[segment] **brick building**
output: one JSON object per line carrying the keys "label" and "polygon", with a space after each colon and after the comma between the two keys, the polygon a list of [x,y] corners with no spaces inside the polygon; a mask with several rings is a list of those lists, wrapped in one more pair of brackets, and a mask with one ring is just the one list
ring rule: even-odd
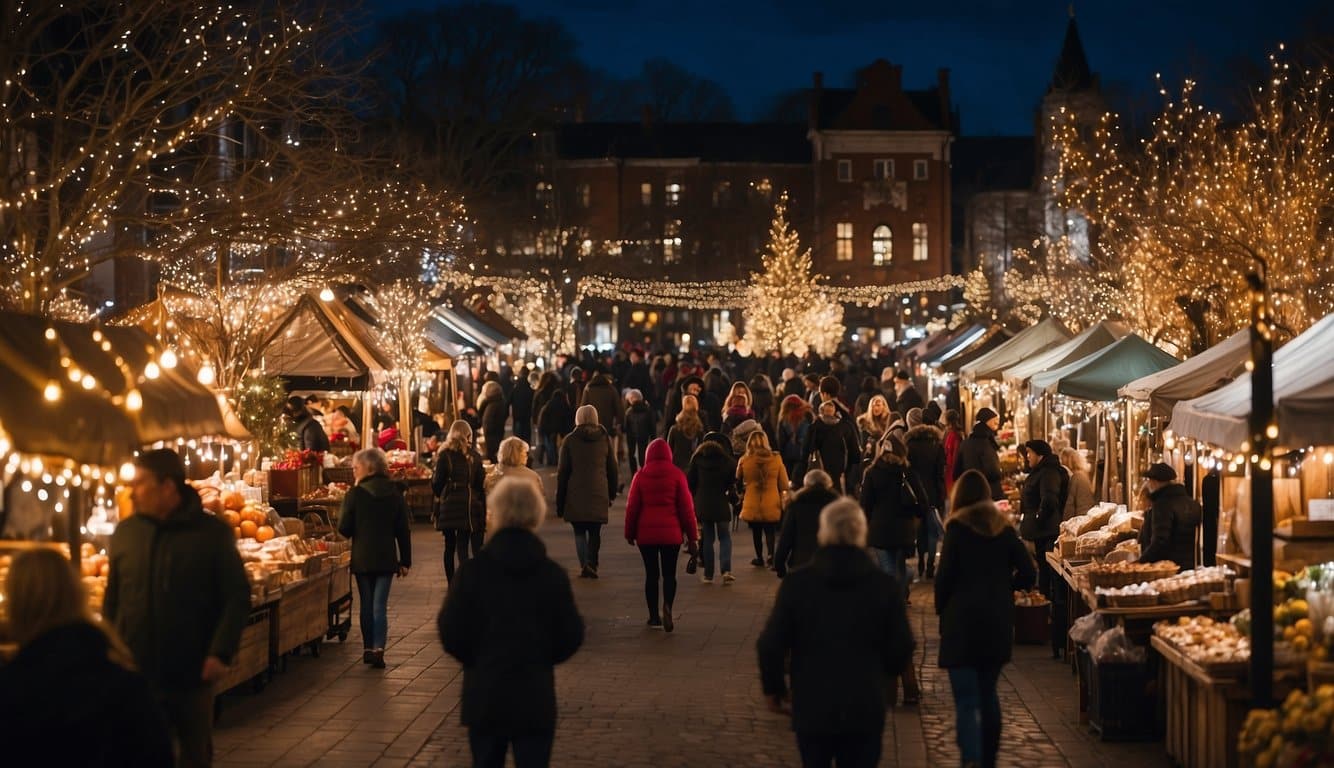
{"label": "brick building", "polygon": [[[809,91],[809,123],[655,123],[650,114],[638,123],[566,123],[540,141],[543,178],[536,183],[540,217],[546,231],[569,233],[590,252],[590,271],[659,280],[743,279],[758,268],[775,202],[784,191],[789,195],[789,218],[811,251],[816,269],[838,285],[882,284],[937,277],[950,273],[950,147],[958,117],[951,108],[947,71],[941,70],[933,88],[905,91],[899,67],[880,59],[859,72],[853,89],[825,88],[818,72]],[[726,323],[738,320],[731,312],[673,309],[591,300],[581,307],[581,339],[603,344],[632,340],[683,342],[685,337],[708,341]],[[888,340],[901,333],[904,321],[898,304],[871,309],[849,307],[845,325],[866,337]],[[940,297],[915,297],[908,323],[922,322],[919,306],[935,307]],[[540,255],[556,246],[539,242],[534,249]]]}

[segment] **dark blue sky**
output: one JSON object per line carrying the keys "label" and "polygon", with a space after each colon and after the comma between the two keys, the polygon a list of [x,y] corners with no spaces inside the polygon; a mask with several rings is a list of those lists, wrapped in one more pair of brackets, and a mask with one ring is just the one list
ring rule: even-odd
{"label": "dark blue sky", "polygon": [[[634,0],[512,0],[527,16],[557,17],[574,33],[584,60],[619,76],[633,75],[646,57],[664,56],[695,73],[717,81],[729,91],[741,120],[759,118],[782,90],[809,86],[812,72],[824,71],[827,86],[849,85],[853,71],[878,57],[902,64],[906,87],[925,87],[935,81],[937,67],[950,68],[954,101],[960,110],[965,135],[1032,133],[1033,111],[1047,85],[1068,21],[1068,0],[835,0],[820,2],[792,0],[682,0],[671,2]],[[1309,21],[1319,12],[1329,30],[1329,3],[1312,0],[1098,0],[1074,4],[1090,65],[1114,94],[1155,111],[1153,73],[1161,72],[1169,84],[1178,85],[1184,76],[1197,78],[1211,95],[1236,78],[1238,58],[1260,62],[1281,41],[1291,42],[1310,28]],[[379,13],[435,4],[420,0],[366,0]]]}

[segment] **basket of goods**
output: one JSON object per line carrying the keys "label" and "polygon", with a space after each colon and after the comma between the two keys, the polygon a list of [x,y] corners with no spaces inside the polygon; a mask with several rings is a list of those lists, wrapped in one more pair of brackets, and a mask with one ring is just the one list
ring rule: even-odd
{"label": "basket of goods", "polygon": [[1195,616],[1160,622],[1154,625],[1154,633],[1169,643],[1187,658],[1215,672],[1243,672],[1250,658],[1250,640],[1233,623],[1216,621],[1206,616]]}
{"label": "basket of goods", "polygon": [[1117,587],[1101,587],[1094,590],[1099,603],[1114,608],[1128,608],[1147,607],[1156,605],[1159,600],[1159,593],[1149,583],[1140,583]]}
{"label": "basket of goods", "polygon": [[1093,589],[1119,587],[1146,582],[1154,582],[1177,573],[1179,567],[1171,561],[1159,561],[1150,563],[1130,562],[1100,563],[1089,566],[1087,573],[1089,587]]}
{"label": "basket of goods", "polygon": [[1158,589],[1163,603],[1172,604],[1204,599],[1211,593],[1226,590],[1226,577],[1232,573],[1224,567],[1218,566],[1187,571],[1159,580],[1153,584]]}

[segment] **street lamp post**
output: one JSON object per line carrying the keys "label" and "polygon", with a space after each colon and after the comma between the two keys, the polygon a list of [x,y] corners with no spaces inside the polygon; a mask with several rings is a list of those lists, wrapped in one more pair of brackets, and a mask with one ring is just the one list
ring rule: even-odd
{"label": "street lamp post", "polygon": [[1250,332],[1252,399],[1249,423],[1248,459],[1251,473],[1251,514],[1252,536],[1251,600],[1252,632],[1250,671],[1253,705],[1258,708],[1272,707],[1273,658],[1273,526],[1272,445],[1278,434],[1273,415],[1273,319],[1270,313],[1267,280],[1267,264],[1257,257],[1258,269],[1247,275],[1252,312]]}

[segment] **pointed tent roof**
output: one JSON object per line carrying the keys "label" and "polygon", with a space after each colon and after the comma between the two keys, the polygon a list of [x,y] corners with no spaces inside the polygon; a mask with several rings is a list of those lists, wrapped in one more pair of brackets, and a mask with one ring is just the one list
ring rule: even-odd
{"label": "pointed tent roof", "polygon": [[1196,398],[1214,390],[1240,375],[1249,356],[1249,331],[1241,331],[1207,350],[1186,360],[1179,365],[1132,381],[1119,389],[1120,396],[1140,401],[1149,401],[1153,415],[1170,418],[1173,407],[1178,401]]}
{"label": "pointed tent roof", "polygon": [[932,365],[938,365],[941,373],[958,375],[962,368],[985,356],[1007,343],[1013,336],[1009,331],[1000,326],[993,326],[992,330],[979,341],[956,353],[952,354]]}
{"label": "pointed tent roof", "polygon": [[1129,329],[1121,323],[1110,321],[1103,321],[1091,327],[1072,339],[1043,353],[1007,369],[1003,373],[1003,380],[1011,386],[1022,386],[1037,374],[1064,366],[1103,348],[1129,334]]}
{"label": "pointed tent roof", "polygon": [[1078,30],[1077,24],[1072,11],[1061,50],[1054,70],[1049,90],[1080,91],[1096,88],[1096,79],[1090,68]]}
{"label": "pointed tent roof", "polygon": [[1178,365],[1180,361],[1137,335],[1132,333],[1093,353],[1061,367],[1033,376],[1032,385],[1035,391],[1050,394],[1059,394],[1078,399],[1103,402],[1116,400],[1119,388],[1132,380],[1148,374],[1163,371]]}
{"label": "pointed tent roof", "polygon": [[955,359],[961,354],[975,349],[983,343],[999,335],[1003,341],[1011,335],[998,325],[975,324],[963,328],[945,343],[920,358],[917,362],[937,369],[945,362]]}
{"label": "pointed tent roof", "polygon": [[353,389],[366,389],[389,365],[386,358],[371,342],[372,333],[352,311],[336,302],[323,302],[305,293],[289,312],[277,321],[265,344],[265,371],[288,379],[293,388],[325,389],[337,386]]}
{"label": "pointed tent roof", "polygon": [[[1334,359],[1328,353],[1334,346],[1334,313],[1321,320],[1275,353],[1272,370],[1275,417],[1279,433],[1276,444],[1289,448],[1334,444]],[[1173,410],[1171,424],[1175,432],[1225,449],[1236,450],[1249,438],[1248,421],[1251,409],[1251,374],[1243,373],[1230,383],[1206,395],[1177,403]]]}
{"label": "pointed tent roof", "polygon": [[964,381],[999,379],[1005,369],[1052,348],[1070,339],[1072,334],[1053,318],[1048,318],[1016,335],[990,352],[959,368],[961,377]]}

